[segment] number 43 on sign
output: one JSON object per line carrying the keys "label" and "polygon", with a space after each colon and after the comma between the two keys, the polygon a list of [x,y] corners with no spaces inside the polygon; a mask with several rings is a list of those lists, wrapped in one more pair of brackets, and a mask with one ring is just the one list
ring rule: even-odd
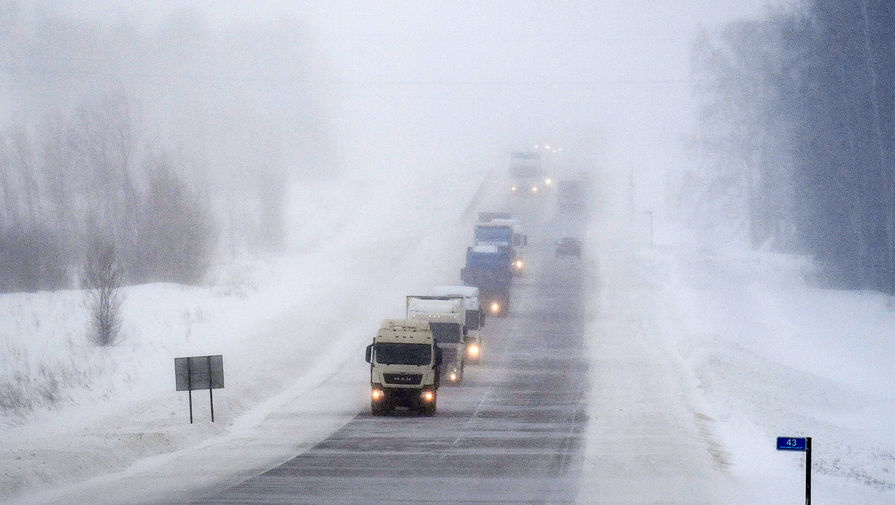
{"label": "number 43 on sign", "polygon": [[780,450],[801,451],[805,451],[807,446],[807,442],[806,438],[784,437],[777,437],[777,449]]}

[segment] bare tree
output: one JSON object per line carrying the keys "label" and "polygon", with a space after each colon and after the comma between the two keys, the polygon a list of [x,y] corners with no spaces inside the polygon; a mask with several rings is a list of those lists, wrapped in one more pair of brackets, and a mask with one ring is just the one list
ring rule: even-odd
{"label": "bare tree", "polygon": [[87,259],[84,268],[83,285],[86,290],[91,313],[90,325],[88,337],[93,343],[102,346],[108,346],[117,343],[120,337],[120,308],[123,300],[120,290],[123,280],[123,272],[117,262],[114,245],[106,239],[94,238],[91,242]]}

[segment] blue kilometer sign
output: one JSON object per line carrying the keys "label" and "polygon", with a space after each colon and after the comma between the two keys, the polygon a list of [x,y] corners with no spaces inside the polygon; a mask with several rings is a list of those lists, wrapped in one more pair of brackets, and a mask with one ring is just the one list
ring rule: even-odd
{"label": "blue kilometer sign", "polygon": [[806,438],[784,437],[777,437],[777,450],[798,451],[806,452],[807,443]]}

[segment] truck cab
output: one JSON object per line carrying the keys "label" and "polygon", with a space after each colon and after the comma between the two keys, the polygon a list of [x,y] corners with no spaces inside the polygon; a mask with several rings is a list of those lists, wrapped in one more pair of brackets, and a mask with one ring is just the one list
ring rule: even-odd
{"label": "truck cab", "polygon": [[526,196],[536,196],[542,189],[543,171],[541,167],[541,155],[537,152],[513,152],[511,155],[511,161],[509,169],[510,185],[510,192],[513,195]]}
{"label": "truck cab", "polygon": [[479,299],[487,314],[491,316],[503,317],[507,315],[510,301],[510,287],[513,275],[511,270],[509,253],[507,249],[491,245],[470,246],[467,250],[465,267],[461,271],[461,279],[467,285],[477,287],[480,291]]}
{"label": "truck cab", "polygon": [[527,245],[527,235],[521,232],[523,231],[518,219],[510,217],[499,217],[490,220],[489,223],[494,226],[509,225],[512,229],[512,249],[511,253],[512,269],[514,275],[520,276],[524,273],[526,265],[524,260],[525,254],[525,249]]}
{"label": "truck cab", "polygon": [[478,364],[481,356],[483,342],[480,330],[485,321],[485,315],[479,300],[479,289],[473,286],[459,285],[440,285],[432,288],[431,293],[437,296],[463,296],[467,332],[465,350],[466,364]]}
{"label": "truck cab", "polygon": [[367,346],[365,359],[370,365],[371,399],[371,411],[374,416],[382,415],[397,407],[404,407],[432,417],[436,411],[442,353],[435,340],[428,323],[420,321],[388,319],[383,321],[372,343]]}
{"label": "truck cab", "polygon": [[585,214],[587,206],[589,182],[583,175],[578,179],[559,180],[557,194],[558,206],[561,213],[570,214]]}
{"label": "truck cab", "polygon": [[460,384],[462,381],[465,362],[467,329],[466,325],[464,301],[462,296],[411,295],[406,297],[406,318],[415,321],[423,321],[429,324],[430,329],[437,346],[443,351],[443,360],[442,375],[451,384]]}
{"label": "truck cab", "polygon": [[508,255],[507,261],[514,275],[520,275],[524,266],[523,261],[518,254],[517,244],[523,245],[522,235],[517,233],[518,222],[514,220],[501,219],[487,222],[480,222],[475,225],[473,241],[473,246],[493,246],[506,251]]}

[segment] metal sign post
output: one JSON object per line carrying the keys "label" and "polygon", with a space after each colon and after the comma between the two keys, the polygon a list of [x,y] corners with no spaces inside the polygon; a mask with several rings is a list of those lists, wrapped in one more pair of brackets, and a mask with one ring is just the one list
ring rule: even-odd
{"label": "metal sign post", "polygon": [[211,419],[214,423],[213,394],[213,389],[224,388],[222,355],[175,358],[176,391],[188,391],[189,397],[190,423],[193,424],[192,390],[209,389]]}
{"label": "metal sign post", "polygon": [[653,212],[652,210],[645,211],[645,212],[649,217],[649,228],[650,246],[652,249],[653,245]]}
{"label": "metal sign post", "polygon": [[786,451],[806,452],[806,476],[805,505],[810,505],[811,501],[811,463],[812,437],[806,437],[802,438],[796,437],[777,437],[777,450]]}
{"label": "metal sign post", "polygon": [[[191,359],[186,359],[187,373],[188,392],[189,398],[189,404],[190,424],[194,424],[193,423],[192,392],[192,388],[191,377],[192,377],[191,370]],[[176,359],[175,361],[175,368],[176,366]]]}

